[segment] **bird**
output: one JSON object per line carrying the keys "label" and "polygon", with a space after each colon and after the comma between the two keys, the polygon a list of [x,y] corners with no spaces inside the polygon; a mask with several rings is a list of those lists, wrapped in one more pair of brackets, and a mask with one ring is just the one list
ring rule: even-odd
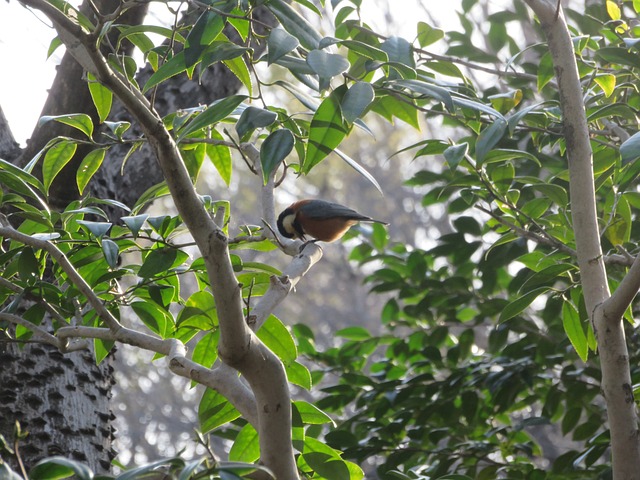
{"label": "bird", "polygon": [[[316,199],[303,199],[292,204],[281,212],[277,221],[277,228],[282,236],[292,239],[300,239],[308,243],[320,241],[325,242],[332,242],[342,237],[350,227],[360,222],[379,223],[387,226],[388,223],[359,213],[354,210],[342,205],[324,200]],[[307,236],[314,238],[307,242]]]}

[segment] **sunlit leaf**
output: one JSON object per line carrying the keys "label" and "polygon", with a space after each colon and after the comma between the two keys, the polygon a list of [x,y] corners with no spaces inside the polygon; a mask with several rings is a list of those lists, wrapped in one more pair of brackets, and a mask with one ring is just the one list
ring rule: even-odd
{"label": "sunlit leaf", "polygon": [[107,152],[107,148],[101,148],[92,151],[88,154],[85,157],[78,168],[76,175],[76,179],[79,192],[81,194],[83,193],[85,188],[93,176],[101,166]]}
{"label": "sunlit leaf", "polygon": [[63,140],[49,149],[45,155],[42,170],[44,187],[47,192],[55,178],[73,157],[77,148],[77,144],[69,141]]}

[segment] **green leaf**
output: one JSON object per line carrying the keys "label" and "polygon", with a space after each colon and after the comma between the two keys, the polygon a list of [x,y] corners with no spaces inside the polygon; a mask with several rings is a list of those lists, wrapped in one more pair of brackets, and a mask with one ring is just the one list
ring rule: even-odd
{"label": "green leaf", "polygon": [[348,133],[348,128],[342,115],[340,105],[343,97],[346,92],[346,86],[342,85],[332,92],[320,105],[314,115],[311,122],[307,150],[307,154],[302,167],[303,173],[307,173],[337,147],[342,141]]}
{"label": "green leaf", "polygon": [[525,294],[506,305],[500,315],[499,319],[499,323],[504,322],[518,315],[523,311],[539,296],[549,291],[551,287],[540,287]]}
{"label": "green leaf", "polygon": [[245,136],[256,129],[266,127],[274,123],[277,118],[277,113],[265,109],[249,106],[242,113],[235,127],[237,133],[242,142],[244,140]]}
{"label": "green leaf", "polygon": [[410,43],[403,38],[395,36],[391,36],[384,41],[380,46],[380,49],[386,52],[390,61],[399,63],[410,68],[415,68],[415,62],[413,56],[413,49]]}
{"label": "green leaf", "polygon": [[391,85],[407,89],[410,91],[422,95],[426,95],[442,103],[448,111],[453,111],[454,107],[454,101],[449,91],[442,87],[425,82],[421,80],[403,79],[399,80],[394,80],[388,83]]}
{"label": "green leaf", "polygon": [[181,73],[187,70],[184,51],[181,51],[166,62],[155,72],[149,77],[142,90],[144,93],[165,80]]}
{"label": "green leaf", "polygon": [[298,40],[303,47],[310,51],[317,48],[322,38],[322,37],[306,19],[299,14],[287,3],[282,0],[270,0],[267,6],[278,20],[286,31]]}
{"label": "green leaf", "polygon": [[543,88],[553,79],[555,74],[552,57],[549,53],[545,53],[542,57],[539,63],[537,73],[537,85],[538,91],[542,91]]}
{"label": "green leaf", "polygon": [[222,120],[228,116],[248,97],[245,95],[233,95],[216,101],[211,104],[201,113],[190,122],[181,130],[177,140],[179,142],[188,135],[196,131],[209,126]]}
{"label": "green leaf", "polygon": [[298,39],[284,30],[279,28],[271,29],[267,42],[268,51],[267,56],[267,60],[269,65],[273,63],[298,47],[299,43]]}
{"label": "green leaf", "polygon": [[105,259],[110,268],[117,268],[118,264],[119,256],[119,248],[117,244],[113,241],[107,238],[103,238],[101,244],[101,245]]}
{"label": "green leaf", "polygon": [[138,235],[139,231],[149,216],[148,214],[140,214],[142,215],[130,216],[125,216],[120,218],[131,231],[135,239]]}
{"label": "green leaf", "polygon": [[588,358],[588,347],[586,335],[582,326],[578,312],[574,306],[567,301],[564,301],[562,305],[562,319],[564,329],[568,337],[576,352],[584,363]]}
{"label": "green leaf", "polygon": [[357,326],[350,327],[344,328],[335,332],[335,336],[344,338],[348,340],[357,341],[361,341],[366,340],[371,338],[371,334],[366,328]]}
{"label": "green leaf", "polygon": [[[217,349],[219,341],[219,335],[220,337],[219,329],[208,332],[198,341],[193,351],[192,360],[197,363],[206,367],[207,368],[211,368],[218,357],[217,353]],[[236,460],[242,460],[241,458]]]}
{"label": "green leaf", "polygon": [[382,194],[383,194],[381,187],[375,178],[363,167],[354,160],[339,149],[335,149],[334,152],[344,161],[366,179]]}
{"label": "green leaf", "polygon": [[637,68],[638,63],[640,60],[640,54],[636,51],[631,51],[626,48],[614,47],[605,47],[595,50],[595,56],[607,63],[619,66],[622,65],[634,68]]}
{"label": "green leaf", "polygon": [[232,421],[241,416],[240,414],[222,395],[215,391],[207,388],[200,402],[198,410],[198,415],[201,427],[203,433],[207,433],[216,428]]}
{"label": "green leaf", "polygon": [[490,125],[481,132],[476,141],[476,158],[478,165],[482,164],[485,157],[502,138],[507,130],[507,124],[506,120],[502,118],[498,118]]}
{"label": "green leaf", "polygon": [[14,177],[26,186],[32,186],[36,188],[39,192],[44,193],[45,189],[43,184],[25,168],[24,170],[1,158],[0,159],[0,170],[5,172],[12,177]]}
{"label": "green leaf", "polygon": [[293,401],[294,405],[297,409],[303,422],[306,424],[324,424],[329,423],[335,426],[335,424],[331,418],[324,412],[318,408],[316,406],[305,401]]}
{"label": "green leaf", "polygon": [[297,354],[297,350],[292,336],[290,332],[278,318],[271,314],[257,333],[258,338],[286,364],[295,361]]}
{"label": "green leaf", "polygon": [[568,195],[566,190],[558,185],[545,183],[531,184],[531,188],[538,191],[544,195],[558,205],[562,207],[568,205]]}
{"label": "green leaf", "polygon": [[444,31],[440,29],[434,28],[427,24],[423,22],[418,22],[417,27],[418,28],[417,37],[418,42],[421,48],[423,48],[436,42],[444,37]]}
{"label": "green leaf", "polygon": [[615,75],[611,74],[602,74],[604,75],[599,75],[594,78],[594,80],[601,88],[605,94],[607,98],[611,96],[615,89],[616,83],[616,79]]}
{"label": "green leaf", "polygon": [[341,105],[344,118],[348,123],[352,123],[363,115],[368,107],[375,98],[375,93],[373,87],[367,82],[356,82],[345,94],[342,100]]}
{"label": "green leaf", "polygon": [[196,22],[187,37],[184,51],[185,67],[190,68],[200,61],[201,56],[204,51],[215,39],[222,31],[225,24],[225,20],[215,12],[206,10],[201,15]]}
{"label": "green leaf", "polygon": [[628,164],[633,161],[637,160],[640,156],[640,132],[637,132],[622,143],[619,149],[621,156],[621,161],[623,166]]}
{"label": "green leaf", "polygon": [[237,435],[233,444],[229,452],[229,461],[255,462],[259,459],[260,455],[259,437],[256,431],[251,424],[246,424]]}
{"label": "green leaf", "polygon": [[93,102],[99,117],[100,124],[102,123],[107,119],[111,109],[113,96],[112,92],[97,81],[92,73],[88,73],[88,85]]}
{"label": "green leaf", "polygon": [[[206,144],[206,154],[227,186],[229,186],[232,173],[232,159],[230,149],[227,145],[220,145]],[[210,132],[211,138],[223,141],[222,135],[213,128]]]}
{"label": "green leaf", "polygon": [[42,116],[39,120],[38,125],[41,126],[50,121],[56,121],[70,126],[79,130],[83,133],[90,139],[92,138],[93,128],[93,123],[88,114],[79,113],[75,114],[52,116]]}
{"label": "green leaf", "polygon": [[132,302],[130,306],[139,318],[149,329],[163,338],[167,338],[173,331],[173,318],[163,308],[154,302],[144,301],[135,301],[137,302]]}
{"label": "green leaf", "polygon": [[78,168],[76,175],[76,180],[79,192],[81,194],[83,193],[85,188],[93,176],[99,169],[105,157],[108,148],[100,148],[93,151],[86,155]]}
{"label": "green leaf", "polygon": [[112,225],[112,223],[106,222],[97,222],[81,220],[77,220],[76,223],[84,227],[92,234],[97,238],[100,239],[108,232]]}
{"label": "green leaf", "polygon": [[215,41],[206,49],[202,55],[202,61],[200,69],[200,78],[205,72],[207,67],[215,63],[235,59],[241,56],[251,50],[247,47],[243,47],[233,44],[227,40],[225,41]]}
{"label": "green leaf", "polygon": [[291,131],[287,129],[280,129],[271,133],[263,142],[260,149],[260,157],[263,176],[263,180],[265,185],[272,174],[276,171],[278,167],[293,149],[295,139]]}
{"label": "green leaf", "polygon": [[44,186],[47,194],[54,179],[64,167],[73,157],[77,148],[77,144],[69,141],[63,140],[56,144],[48,150],[44,158],[42,170]]}
{"label": "green leaf", "polygon": [[351,476],[345,461],[322,452],[309,452],[302,455],[304,459],[314,472],[324,478],[334,480],[351,480]]}
{"label": "green leaf", "polygon": [[94,475],[90,468],[82,463],[58,456],[53,456],[40,461],[29,471],[29,478],[33,480],[47,480],[67,478],[73,476],[81,480],[93,480]]}
{"label": "green leaf", "polygon": [[312,379],[311,374],[306,366],[303,365],[296,361],[290,363],[285,365],[285,369],[287,376],[288,381],[305,389],[310,390],[312,386]]}
{"label": "green leaf", "polygon": [[19,253],[17,268],[21,279],[29,284],[33,284],[36,280],[40,278],[40,265],[31,247],[26,247]]}
{"label": "green leaf", "polygon": [[328,53],[322,50],[312,50],[307,54],[306,62],[321,79],[329,79],[348,70],[350,66],[349,61],[340,55]]}
{"label": "green leaf", "polygon": [[252,94],[252,90],[251,75],[243,57],[239,58],[235,58],[222,61],[226,67],[237,77],[247,90],[250,96]]}
{"label": "green leaf", "polygon": [[148,254],[138,272],[138,276],[142,278],[149,278],[159,274],[167,272],[174,264],[178,256],[178,249],[171,247],[165,247],[153,250]]}
{"label": "green leaf", "polygon": [[447,148],[443,153],[443,155],[448,164],[450,169],[454,170],[460,163],[465,157],[468,151],[469,144],[465,143],[457,145],[453,145]]}

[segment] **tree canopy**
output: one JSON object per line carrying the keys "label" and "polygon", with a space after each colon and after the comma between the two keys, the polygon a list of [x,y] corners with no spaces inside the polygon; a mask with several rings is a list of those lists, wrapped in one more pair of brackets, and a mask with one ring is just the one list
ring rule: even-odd
{"label": "tree canopy", "polygon": [[[83,69],[93,110],[43,117],[40,124],[70,126],[76,135],[54,136],[38,151],[13,161],[0,160],[2,190],[0,316],[7,339],[48,343],[65,353],[90,348],[101,363],[118,342],[168,356],[170,371],[207,387],[199,406],[199,429],[231,441],[225,461],[168,459],[142,467],[138,474],[162,467],[179,477],[241,478],[249,472],[261,478],[359,479],[375,475],[383,479],[495,479],[634,478],[640,464],[635,390],[640,352],[633,305],[640,283],[637,249],[640,158],[637,28],[638,1],[566,7],[547,0],[516,1],[507,9],[489,13],[478,0],[462,0],[461,31],[444,31],[427,17],[388,38],[371,29],[359,16],[370,4],[357,0],[323,2],[270,0],[190,2],[186,17],[176,10],[172,27],[122,21],[132,4],[123,1],[114,10],[80,9],[59,0],[21,0],[50,18],[58,34],[51,51],[63,45]],[[368,273],[365,283],[384,298],[379,335],[355,325],[337,331],[337,345],[321,350],[305,320],[278,318],[272,312],[298,284],[298,295],[305,295],[303,276],[322,258],[322,248],[278,237],[274,199],[284,175],[310,176],[325,159],[335,155],[363,176],[370,189],[383,189],[364,164],[341,149],[354,129],[370,133],[378,119],[415,128],[420,139],[404,144],[391,163],[410,155],[418,169],[405,185],[421,195],[421,212],[444,219],[443,228],[415,225],[429,241],[399,242],[381,225],[372,225],[348,257]],[[237,78],[242,90],[226,92],[213,102],[157,113],[156,92],[176,76],[200,80],[221,64]],[[128,203],[96,193],[96,175],[112,161],[123,174],[139,148],[152,150],[163,178]],[[196,181],[209,161],[224,184],[229,185],[233,171],[254,178],[256,224],[230,229],[235,202],[219,192],[201,192]],[[30,476],[46,478],[58,469],[91,478],[81,464],[55,457],[33,469]],[[59,199],[56,181],[71,171],[78,197]],[[152,202],[169,195],[177,212],[157,215],[146,211]],[[333,25],[321,33],[309,18],[322,15],[329,9]],[[273,266],[273,256],[291,256],[283,271]],[[291,385],[312,393],[291,399]],[[128,110],[113,115],[116,99]],[[262,252],[258,259],[246,255],[246,250]],[[166,39],[154,44],[151,32]]]}

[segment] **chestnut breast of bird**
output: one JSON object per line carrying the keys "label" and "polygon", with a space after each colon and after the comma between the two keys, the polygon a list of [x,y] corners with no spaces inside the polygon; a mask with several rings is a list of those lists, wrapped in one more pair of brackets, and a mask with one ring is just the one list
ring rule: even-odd
{"label": "chestnut breast of bird", "polygon": [[388,223],[363,215],[350,208],[335,203],[317,199],[306,199],[295,202],[280,213],[277,222],[278,231],[286,238],[298,238],[306,242],[307,236],[312,237],[313,241],[332,242],[342,237],[350,227],[359,222],[370,222],[388,225]]}

